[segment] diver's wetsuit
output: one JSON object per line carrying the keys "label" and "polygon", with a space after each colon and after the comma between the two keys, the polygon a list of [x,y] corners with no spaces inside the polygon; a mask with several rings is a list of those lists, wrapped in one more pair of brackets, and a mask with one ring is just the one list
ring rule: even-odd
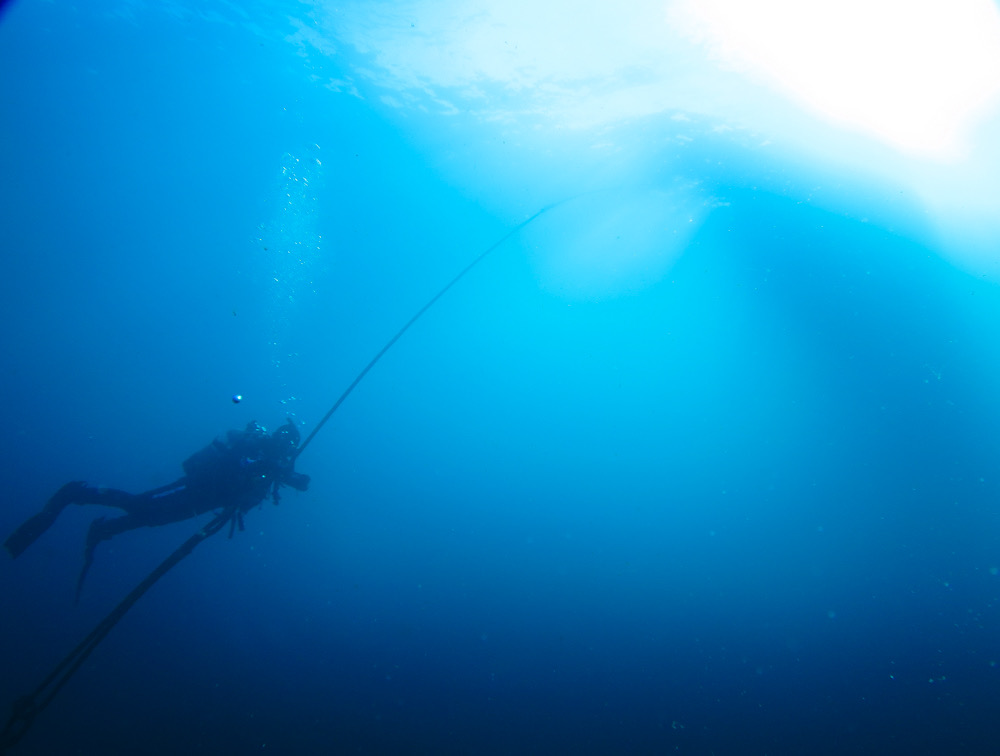
{"label": "diver's wetsuit", "polygon": [[185,476],[165,486],[137,494],[74,482],[64,485],[47,503],[42,511],[27,520],[6,540],[5,547],[16,558],[50,527],[63,509],[70,504],[94,504],[115,507],[126,512],[123,516],[110,519],[99,518],[93,522],[88,533],[86,555],[88,563],[97,544],[122,532],[140,527],[162,525],[190,518],[215,509],[235,507],[239,513],[244,513],[270,495],[277,502],[279,485],[287,485],[302,491],[308,489],[309,477],[294,471],[294,458],[299,438],[298,429],[290,422],[269,435],[253,422],[243,431],[229,431],[225,442],[216,440],[183,462]]}

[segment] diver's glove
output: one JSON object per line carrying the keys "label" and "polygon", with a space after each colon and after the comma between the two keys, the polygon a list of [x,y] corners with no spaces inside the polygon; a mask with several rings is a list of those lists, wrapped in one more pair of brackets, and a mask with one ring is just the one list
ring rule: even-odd
{"label": "diver's glove", "polygon": [[289,486],[299,491],[307,491],[310,483],[310,477],[309,475],[296,472],[290,472],[285,478],[283,482]]}

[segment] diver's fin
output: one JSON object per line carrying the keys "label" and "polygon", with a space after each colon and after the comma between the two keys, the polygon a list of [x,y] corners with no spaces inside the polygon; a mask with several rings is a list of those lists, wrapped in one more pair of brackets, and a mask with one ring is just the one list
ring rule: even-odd
{"label": "diver's fin", "polygon": [[85,578],[93,561],[93,549],[89,547],[85,554],[84,561],[79,574],[74,597],[74,605],[78,605],[79,603]]}
{"label": "diver's fin", "polygon": [[59,515],[67,506],[75,501],[82,501],[87,493],[94,490],[81,480],[75,480],[56,491],[38,514],[34,515],[23,522],[19,528],[9,535],[3,545],[13,558],[17,558],[47,530],[51,527]]}
{"label": "diver's fin", "polygon": [[79,499],[87,490],[86,483],[75,481],[64,485],[50,498],[41,512],[29,518],[8,537],[4,544],[9,553],[15,558],[21,554],[45,532],[54,522],[63,509],[69,504]]}
{"label": "diver's fin", "polygon": [[79,574],[77,583],[74,603],[78,605],[80,598],[82,589],[86,576],[93,561],[94,554],[97,544],[106,539],[105,517],[99,517],[92,522],[87,535],[83,565]]}
{"label": "diver's fin", "polygon": [[46,508],[41,512],[31,517],[19,526],[4,542],[4,546],[14,558],[18,557],[48,529],[56,521],[59,511]]}

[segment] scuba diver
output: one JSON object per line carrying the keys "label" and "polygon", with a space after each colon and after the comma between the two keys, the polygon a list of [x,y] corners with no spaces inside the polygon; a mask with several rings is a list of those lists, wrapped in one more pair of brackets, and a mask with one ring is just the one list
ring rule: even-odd
{"label": "scuba diver", "polygon": [[286,485],[300,491],[307,491],[310,476],[293,471],[300,438],[299,432],[292,419],[288,421],[271,434],[255,422],[250,422],[243,431],[230,430],[223,441],[216,439],[183,462],[184,476],[170,484],[137,494],[76,481],[65,484],[48,501],[39,513],[29,518],[8,537],[4,545],[13,557],[18,557],[50,527],[65,507],[71,504],[96,504],[122,509],[126,514],[110,519],[99,517],[92,522],[86,538],[84,563],[77,586],[78,595],[98,544],[120,533],[140,527],[157,526],[184,520],[217,509],[233,509],[235,522],[243,527],[242,516],[269,496],[276,505],[279,500],[279,486]]}

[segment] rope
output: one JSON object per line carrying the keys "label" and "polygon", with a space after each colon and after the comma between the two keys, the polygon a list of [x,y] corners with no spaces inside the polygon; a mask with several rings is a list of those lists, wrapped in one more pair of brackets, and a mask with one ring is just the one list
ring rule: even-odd
{"label": "rope", "polygon": [[197,545],[220,530],[228,522],[238,514],[234,507],[226,509],[186,541],[160,564],[139,584],[62,660],[33,692],[16,700],[13,705],[11,714],[0,735],[0,755],[20,741],[30,728],[36,716],[46,708],[96,647],[144,593],[171,569],[192,552]]}
{"label": "rope", "polygon": [[568,198],[544,207],[512,229],[500,239],[473,260],[427,302],[382,348],[361,371],[333,405],[299,447],[293,458],[297,458],[371,369],[408,329],[452,287],[483,259],[509,239],[543,214],[571,198]]}

